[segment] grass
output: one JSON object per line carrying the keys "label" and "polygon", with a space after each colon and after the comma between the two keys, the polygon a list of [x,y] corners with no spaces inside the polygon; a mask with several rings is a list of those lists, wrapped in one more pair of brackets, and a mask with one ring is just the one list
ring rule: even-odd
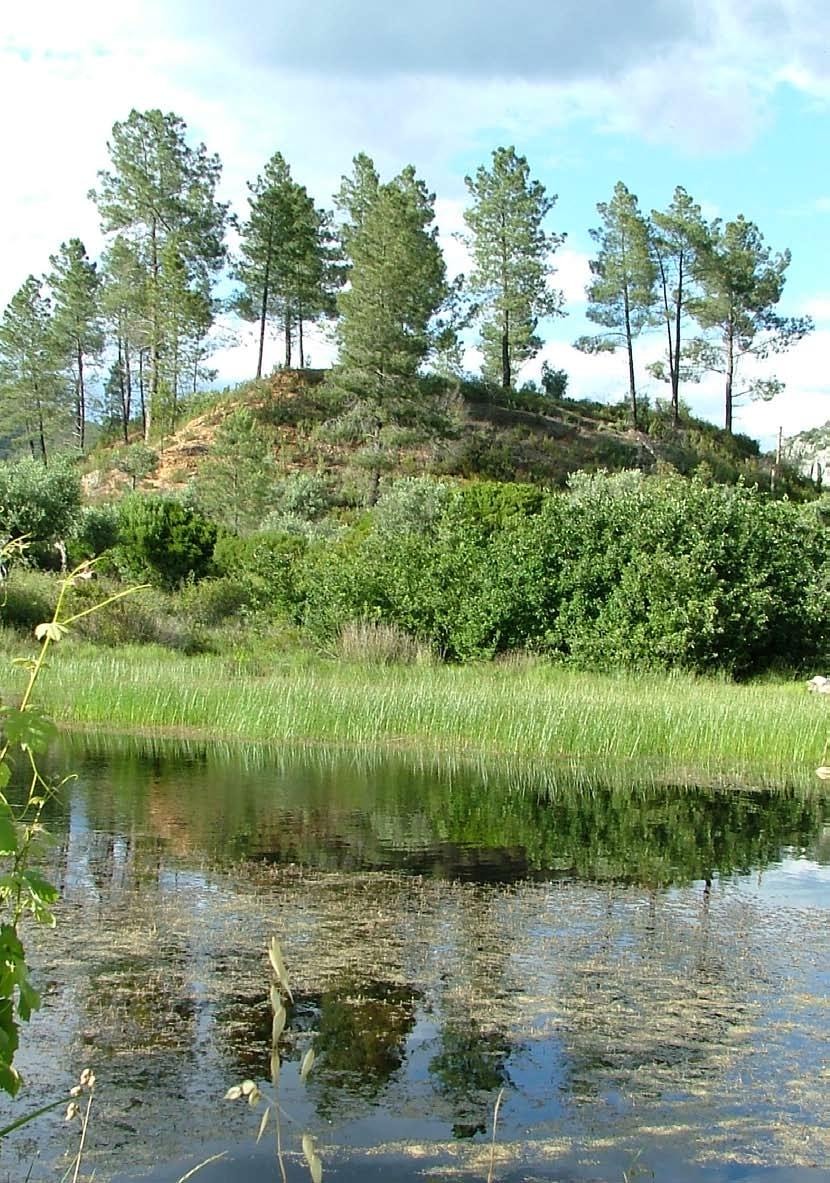
{"label": "grass", "polygon": [[504,758],[543,767],[558,761],[584,761],[613,768],[646,763],[661,778],[767,784],[809,781],[824,760],[828,733],[828,699],[807,693],[802,682],[767,681],[744,685],[682,676],[582,674],[535,661],[456,667],[436,665],[384,665],[312,660],[306,655],[240,660],[214,655],[186,656],[150,646],[105,650],[70,640],[55,658],[39,689],[41,708],[62,723],[146,734],[189,735],[214,740],[412,749],[453,755]]}

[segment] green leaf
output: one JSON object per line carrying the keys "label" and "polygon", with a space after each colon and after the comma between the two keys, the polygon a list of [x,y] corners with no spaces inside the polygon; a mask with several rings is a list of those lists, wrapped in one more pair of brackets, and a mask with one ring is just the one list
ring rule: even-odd
{"label": "green leaf", "polygon": [[57,729],[54,723],[34,708],[21,709],[6,707],[0,713],[0,722],[6,738],[9,743],[34,752],[44,752],[57,736]]}
{"label": "green leaf", "polygon": [[17,828],[12,810],[6,802],[2,801],[0,805],[0,855],[15,855],[18,849]]}

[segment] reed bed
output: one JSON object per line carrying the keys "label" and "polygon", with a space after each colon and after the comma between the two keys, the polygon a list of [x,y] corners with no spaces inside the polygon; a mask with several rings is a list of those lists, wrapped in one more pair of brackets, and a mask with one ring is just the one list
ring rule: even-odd
{"label": "reed bed", "polygon": [[594,764],[647,763],[682,780],[700,778],[766,783],[802,777],[825,761],[830,700],[807,693],[803,682],[762,682],[745,685],[683,676],[581,673],[542,663],[497,663],[473,666],[384,666],[284,658],[252,662],[211,655],[190,657],[146,647],[108,651],[71,643],[56,657],[40,689],[42,708],[63,723],[124,731],[285,744],[321,743],[344,747],[396,747],[531,761],[541,766],[549,762],[581,760]]}

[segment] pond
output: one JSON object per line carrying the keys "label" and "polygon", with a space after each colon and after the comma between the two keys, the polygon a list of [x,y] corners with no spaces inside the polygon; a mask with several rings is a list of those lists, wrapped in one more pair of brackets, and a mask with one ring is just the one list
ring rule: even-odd
{"label": "pond", "polygon": [[[278,1179],[271,1132],[256,1145],[259,1112],[222,1098],[231,1084],[268,1080],[271,1024],[267,943],[275,933],[283,944],[294,996],[282,1042],[281,1123],[289,1179],[308,1180],[299,1138],[313,1135],[327,1180],[417,1179],[570,1180],[830,1180],[830,803],[820,794],[789,787],[771,793],[563,776],[512,784],[509,771],[395,757],[75,739],[55,761],[79,773],[50,803],[48,869],[61,891],[57,929],[29,936],[44,1006],[25,1031],[18,1063],[27,1083],[23,1098],[3,1105],[4,1117],[58,1096],[91,1064],[98,1082],[84,1170],[100,1183],[141,1179],[171,1183],[212,1153],[225,1155],[193,1176],[204,1183]],[[0,1161],[0,1179],[59,1179],[77,1137],[58,1111],[8,1138]],[[317,1062],[303,1086],[298,1065],[310,1046]]]}

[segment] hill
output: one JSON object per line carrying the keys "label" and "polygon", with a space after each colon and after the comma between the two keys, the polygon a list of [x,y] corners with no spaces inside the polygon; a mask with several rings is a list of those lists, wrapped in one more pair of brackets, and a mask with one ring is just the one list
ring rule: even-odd
{"label": "hill", "polygon": [[[729,434],[684,412],[676,428],[665,409],[645,406],[642,430],[629,427],[627,406],[549,397],[532,390],[510,392],[481,381],[447,381],[429,377],[421,381],[421,399],[381,408],[332,396],[324,383],[325,370],[280,370],[267,379],[220,393],[197,396],[176,431],[154,443],[156,466],[137,483],[147,491],[180,493],[198,479],[206,460],[221,449],[221,428],[240,407],[248,409],[278,474],[312,473],[327,480],[341,503],[358,505],[371,500],[380,480],[426,473],[458,478],[524,482],[563,488],[572,472],[639,468],[649,472],[672,468],[685,475],[701,471],[718,484],[743,481],[800,499],[813,495],[814,483],[793,464],[776,468],[774,456],[761,454],[758,444],[747,436]],[[131,487],[124,445],[103,442],[88,456],[85,489],[92,500],[109,500]]]}

